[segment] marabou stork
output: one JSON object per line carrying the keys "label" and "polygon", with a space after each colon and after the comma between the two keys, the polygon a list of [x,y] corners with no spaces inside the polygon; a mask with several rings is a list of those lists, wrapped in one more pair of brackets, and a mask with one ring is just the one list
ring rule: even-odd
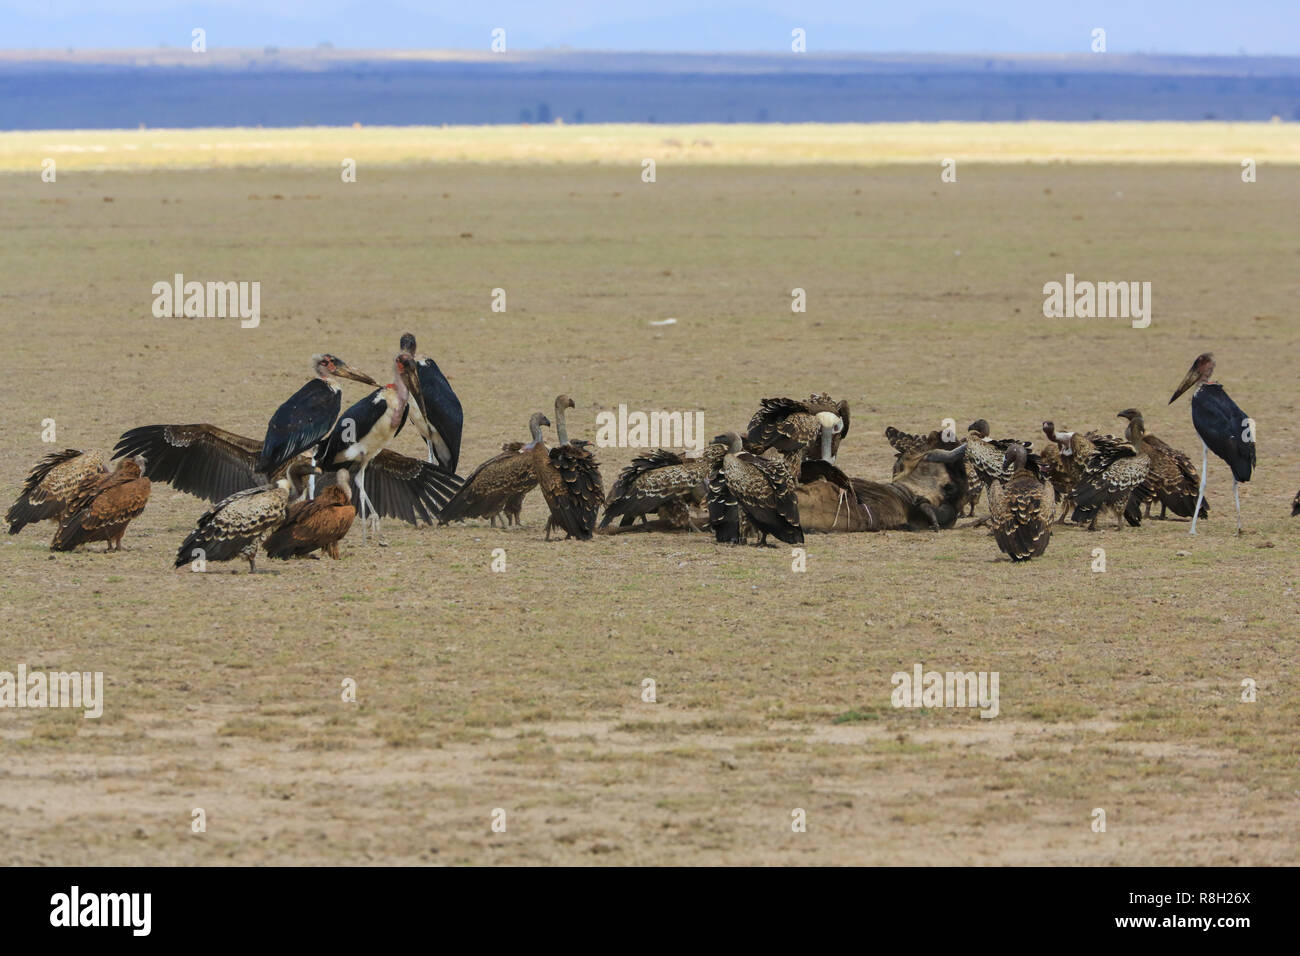
{"label": "marabou stork", "polygon": [[268,476],[303,452],[314,447],[330,433],[338,417],[341,406],[341,387],[335,382],[344,378],[377,387],[378,383],[369,376],[352,368],[344,361],[330,354],[321,354],[312,357],[312,367],[315,377],[296,392],[278,408],[269,421],[256,470]]}
{"label": "marabou stork", "polygon": [[1216,366],[1213,355],[1207,352],[1198,356],[1171,398],[1170,404],[1191,387],[1198,386],[1191,400],[1193,424],[1203,444],[1203,460],[1197,501],[1190,532],[1196,534],[1196,524],[1204,497],[1208,466],[1208,451],[1212,450],[1229,465],[1233,476],[1233,489],[1237,515],[1237,534],[1242,532],[1238,484],[1249,481],[1256,462],[1256,449],[1253,422],[1229,396],[1220,384],[1210,381]]}
{"label": "marabou stork", "polygon": [[[115,457],[130,455],[147,457],[146,476],[214,504],[236,493],[269,484],[284,476],[290,465],[281,466],[268,475],[257,471],[262,443],[206,423],[146,425],[124,432],[114,449]],[[379,516],[396,518],[416,526],[421,521],[431,524],[461,480],[440,470],[436,466],[386,449],[370,459],[366,475],[371,479],[370,498]],[[334,481],[338,469],[322,477],[324,485]],[[310,462],[310,454],[304,453],[293,462]]]}
{"label": "marabou stork", "polygon": [[459,400],[442,371],[434,360],[417,352],[416,339],[412,333],[404,333],[400,340],[400,349],[414,358],[418,379],[418,388],[414,390],[414,402],[411,407],[411,419],[426,443],[429,462],[438,464],[446,471],[455,473],[457,468],[463,427],[463,410]]}
{"label": "marabou stork", "polygon": [[[328,437],[317,449],[316,459],[323,469],[332,471],[347,467],[356,485],[363,544],[366,540],[367,520],[374,521],[375,531],[379,531],[379,514],[367,495],[365,484],[367,467],[398,434],[406,421],[413,396],[419,389],[415,358],[404,351],[394,358],[394,382],[376,390],[345,411]],[[436,465],[425,465],[442,484],[445,495],[443,502],[459,488],[460,478]]]}

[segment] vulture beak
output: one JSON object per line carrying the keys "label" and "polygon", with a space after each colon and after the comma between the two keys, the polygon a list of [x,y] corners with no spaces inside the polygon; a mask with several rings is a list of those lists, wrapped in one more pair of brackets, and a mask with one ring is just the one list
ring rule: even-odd
{"label": "vulture beak", "polygon": [[332,374],[337,377],[341,378],[345,378],[375,387],[379,387],[379,383],[369,376],[340,360],[332,367]]}
{"label": "vulture beak", "polygon": [[1193,365],[1171,397],[1168,404],[1171,404],[1200,379],[1200,374],[1195,364]]}

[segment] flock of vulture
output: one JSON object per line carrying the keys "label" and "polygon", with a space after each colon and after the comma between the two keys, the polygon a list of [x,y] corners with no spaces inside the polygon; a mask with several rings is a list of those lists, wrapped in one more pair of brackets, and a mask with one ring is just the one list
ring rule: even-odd
{"label": "flock of vulture", "polygon": [[[402,335],[392,383],[383,386],[331,354],[314,356],[311,380],[274,411],[261,442],[206,424],[141,426],[123,433],[114,450],[112,470],[102,454],[69,449],[48,455],[32,469],[6,517],[11,535],[38,521],[57,522],[51,549],[65,552],[97,540],[116,551],[130,522],[145,509],[154,480],[213,503],[176,551],[175,567],[244,558],[254,572],[259,551],[279,560],[323,553],[338,559],[338,546],[360,512],[362,542],[383,516],[418,525],[477,518],[518,525],[524,497],[539,487],[551,514],[545,530],[578,539],[641,527],[712,532],[718,542],[803,543],[805,531],[940,530],[987,498],[988,522],[999,548],[1015,562],[1043,555],[1055,525],[1069,520],[1092,529],[1104,510],[1137,527],[1155,504],[1195,523],[1209,512],[1203,494],[1210,450],[1229,465],[1235,486],[1250,479],[1256,456],[1252,422],[1212,378],[1215,362],[1207,352],[1196,359],[1169,403],[1195,385],[1191,416],[1204,445],[1202,467],[1146,430],[1141,412],[1131,407],[1117,416],[1128,421],[1122,437],[1058,430],[1052,421],[1042,423],[1046,442],[1036,452],[1029,441],[991,438],[987,421],[972,422],[963,439],[950,431],[916,435],[890,427],[884,433],[898,455],[889,483],[849,478],[834,463],[850,425],[849,404],[820,393],[806,399],[764,398],[744,433],[720,434],[695,458],[660,448],[640,455],[618,477],[607,496],[590,441],[569,438],[565,416],[575,402],[563,394],[554,401],[556,444],[548,448],[542,430],[553,423],[543,412],[531,414],[529,442],[509,442],[464,478],[457,475],[463,418],[461,403],[435,361],[418,353],[414,335]],[[426,445],[426,461],[387,448],[409,420]],[[366,384],[374,390],[340,414],[344,379]],[[1300,514],[1300,492],[1291,513]]]}

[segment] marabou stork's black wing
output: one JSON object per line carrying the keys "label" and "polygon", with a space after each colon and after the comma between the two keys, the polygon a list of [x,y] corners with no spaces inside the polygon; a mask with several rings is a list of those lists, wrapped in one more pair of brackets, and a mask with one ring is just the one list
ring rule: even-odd
{"label": "marabou stork's black wing", "polygon": [[319,445],[314,453],[318,464],[325,470],[350,464],[342,456],[349,446],[363,439],[389,410],[388,405],[382,398],[382,389],[376,389],[352,405],[341,415],[328,435]]}
{"label": "marabou stork's black wing", "polygon": [[211,502],[218,502],[238,492],[264,484],[268,478],[257,470],[261,449],[261,443],[207,424],[161,424],[135,428],[123,433],[114,449],[114,458],[142,455],[146,461],[144,476],[152,480],[167,483],[178,490]]}
{"label": "marabou stork's black wing", "polygon": [[426,357],[417,363],[417,370],[421,391],[422,404],[419,410],[434,433],[433,441],[435,458],[443,469],[454,473],[458,466],[463,424],[463,411],[460,401],[436,362]]}
{"label": "marabou stork's black wing", "polygon": [[1249,481],[1256,462],[1256,442],[1245,440],[1247,416],[1219,384],[1206,384],[1198,390],[1192,399],[1192,414],[1194,427],[1208,448],[1229,465],[1236,480],[1240,482]]}
{"label": "marabou stork's black wing", "polygon": [[269,421],[262,447],[262,453],[257,465],[258,470],[268,474],[319,443],[330,431],[338,417],[341,404],[341,392],[324,380],[317,378],[307,383],[279,407]]}
{"label": "marabou stork's black wing", "polygon": [[[431,525],[448,501],[463,484],[463,479],[441,469],[436,465],[383,449],[370,460],[365,472],[364,489],[367,497],[380,517],[395,518],[416,526],[421,521]],[[354,463],[347,465],[355,487],[359,466]],[[327,485],[334,480],[327,474]]]}

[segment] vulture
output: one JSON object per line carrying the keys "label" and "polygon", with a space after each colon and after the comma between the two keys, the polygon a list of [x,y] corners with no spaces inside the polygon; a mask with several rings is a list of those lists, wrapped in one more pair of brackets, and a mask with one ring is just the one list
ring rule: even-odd
{"label": "vulture", "polygon": [[46,455],[31,469],[24,482],[22,490],[5,515],[9,534],[16,534],[27,525],[61,517],[85,479],[102,477],[108,472],[102,455],[96,451],[85,452],[70,448]]}
{"label": "vulture", "polygon": [[334,484],[327,486],[313,499],[295,501],[289,505],[285,520],[263,543],[262,547],[271,558],[283,559],[308,556],[319,549],[336,561],[340,558],[338,544],[351,528],[356,513],[352,500],[349,471],[345,468],[336,470]]}
{"label": "vulture", "polygon": [[1103,507],[1115,509],[1118,529],[1122,529],[1124,520],[1135,527],[1141,524],[1140,510],[1129,500],[1146,479],[1149,471],[1150,457],[1142,451],[1143,423],[1140,418],[1130,421],[1123,439],[1106,436],[1093,436],[1090,441],[1095,450],[1082,464],[1082,476],[1074,492],[1075,506],[1071,520],[1077,523],[1087,523],[1089,530],[1095,530],[1097,517]]}
{"label": "vulture", "polygon": [[[487,517],[493,526],[500,516],[504,526],[513,520],[517,525],[524,497],[538,485],[538,479],[532,456],[524,453],[525,443],[507,442],[502,445],[502,452],[479,465],[441,511],[438,520],[442,526],[454,520]],[[550,419],[538,411],[530,417],[529,428],[532,444],[542,444],[542,427],[551,425]]]}
{"label": "vulture", "polygon": [[1294,517],[1300,515],[1300,491],[1298,491],[1292,503],[1292,516]]}
{"label": "vulture", "polygon": [[1061,509],[1055,523],[1065,523],[1073,506],[1073,493],[1083,475],[1082,464],[1095,450],[1091,443],[1090,436],[1073,433],[1056,433],[1054,422],[1049,420],[1042,423],[1042,429],[1048,440],[1038,453],[1042,475],[1051,485]]}
{"label": "vulture", "polygon": [[250,573],[255,573],[255,558],[262,541],[286,521],[290,499],[300,495],[305,477],[321,474],[321,469],[307,462],[297,461],[289,466],[284,476],[273,483],[239,491],[217,503],[198,519],[195,529],[188,534],[177,553],[174,566],[179,568],[199,558],[206,562],[231,560],[241,556],[249,562]]}
{"label": "vulture", "polygon": [[81,545],[96,541],[106,541],[106,552],[120,551],[122,538],[130,522],[141,514],[150,498],[151,481],[143,476],[144,458],[126,458],[117,462],[113,472],[89,476],[84,480],[61,518],[51,545],[53,551],[72,551]]}
{"label": "vulture", "polygon": [[769,534],[788,544],[803,544],[804,537],[799,518],[796,477],[790,473],[784,461],[742,452],[742,439],[734,433],[726,433],[727,451],[710,473],[707,498],[710,522],[719,543],[739,543],[741,539],[741,516],[745,517],[759,534],[759,546],[766,546]]}
{"label": "vulture", "polygon": [[727,444],[720,435],[707,445],[699,457],[692,458],[664,449],[657,449],[638,456],[621,472],[612,489],[599,527],[606,528],[614,518],[620,518],[619,527],[628,527],[639,516],[645,524],[650,513],[670,513],[675,523],[690,524],[689,509],[705,500],[709,475],[729,449]]}
{"label": "vulture", "polygon": [[1003,466],[1012,472],[996,498],[990,496],[990,524],[999,548],[1015,562],[1027,560],[1043,555],[1048,545],[1055,516],[1055,503],[1052,492],[1044,483],[1038,471],[1027,467],[1027,452],[1022,444],[1010,444],[1005,453]]}
{"label": "vulture", "polygon": [[[205,423],[147,425],[128,430],[120,438],[114,450],[115,456],[142,455],[148,458],[146,476],[212,503],[220,501],[236,493],[275,482],[286,474],[288,466],[281,466],[269,475],[257,471],[262,443]],[[431,464],[384,449],[367,462],[368,494],[377,514],[415,524],[432,523],[442,506],[460,485],[460,479]],[[346,463],[351,478],[360,467],[357,462]],[[332,482],[336,469],[325,478]]]}
{"label": "vulture", "polygon": [[[1190,518],[1197,501],[1200,478],[1198,470],[1189,458],[1157,437],[1144,431],[1141,450],[1151,459],[1147,478],[1135,493],[1137,499],[1134,503],[1135,508],[1145,504],[1145,517],[1150,518],[1151,504],[1158,500],[1161,505],[1160,519],[1164,519],[1168,509],[1179,517]],[[1118,417],[1144,424],[1141,412],[1130,407],[1118,413]],[[1208,517],[1208,502],[1202,501],[1199,517]]]}
{"label": "vulture", "polygon": [[846,401],[835,403],[823,392],[804,401],[787,398],[768,398],[761,401],[759,410],[751,418],[744,444],[746,451],[759,454],[773,448],[784,458],[788,473],[797,477],[806,456],[834,462],[840,442],[847,434],[849,426],[849,407]]}
{"label": "vulture", "polygon": [[556,429],[559,443],[555,449],[547,449],[543,442],[531,441],[524,450],[532,457],[539,484],[551,513],[546,529],[546,541],[554,529],[564,529],[567,538],[591,539],[600,508],[604,502],[604,491],[597,461],[587,447],[590,443],[580,440],[569,441],[565,419],[565,409],[576,407],[570,396],[560,395],[555,399]]}
{"label": "vulture", "polygon": [[379,385],[371,377],[352,368],[344,361],[330,354],[321,354],[312,357],[313,378],[280,406],[269,421],[255,470],[265,474],[271,474],[320,442],[334,428],[341,406],[341,389],[337,381],[344,378],[374,386]]}
{"label": "vulture", "polygon": [[444,374],[434,360],[418,352],[414,334],[404,333],[400,340],[400,350],[412,356],[415,363],[418,388],[413,390],[415,400],[411,407],[411,418],[418,432],[425,441],[428,452],[428,461],[440,465],[446,472],[455,473],[458,466],[462,435],[463,419],[462,405]]}

